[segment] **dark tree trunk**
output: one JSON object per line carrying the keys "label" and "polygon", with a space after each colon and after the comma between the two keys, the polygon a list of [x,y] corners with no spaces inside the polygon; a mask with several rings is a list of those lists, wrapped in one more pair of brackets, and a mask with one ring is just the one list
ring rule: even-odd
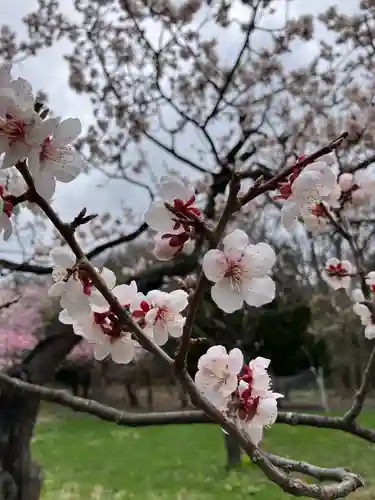
{"label": "dark tree trunk", "polygon": [[[40,467],[32,461],[30,446],[35,424],[38,414],[40,403],[38,396],[25,393],[2,383],[0,387],[0,500],[39,500],[43,480]],[[27,355],[20,364],[8,370],[10,375],[32,383],[41,384],[47,383],[52,381],[56,369],[80,339],[70,329],[41,341],[32,352]]]}
{"label": "dark tree trunk", "polygon": [[137,395],[136,390],[132,384],[131,383],[127,383],[126,386],[126,390],[129,398],[130,406],[134,408],[138,408],[141,406]]}
{"label": "dark tree trunk", "polygon": [[241,466],[241,453],[242,455],[241,449],[238,443],[229,434],[223,433],[224,437],[224,441],[226,453],[226,465],[227,469],[237,468]]}

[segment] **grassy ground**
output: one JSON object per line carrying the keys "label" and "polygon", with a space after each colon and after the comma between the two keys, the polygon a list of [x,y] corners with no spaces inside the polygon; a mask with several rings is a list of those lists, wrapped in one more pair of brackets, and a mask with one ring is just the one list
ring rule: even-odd
{"label": "grassy ground", "polygon": [[[43,500],[63,499],[100,500],[236,500],[253,497],[257,500],[284,500],[289,497],[266,480],[255,466],[246,463],[241,471],[227,473],[224,468],[225,459],[221,429],[213,425],[172,426],[143,428],[124,428],[65,410],[48,408],[42,413],[34,441],[34,455],[45,468],[46,476]],[[268,431],[263,447],[275,453],[307,460],[323,466],[344,466],[361,474],[366,480],[366,489],[354,495],[353,499],[370,500],[375,498],[374,449],[366,442],[336,431],[292,427],[277,425]],[[375,410],[363,415],[363,424],[375,427]]]}

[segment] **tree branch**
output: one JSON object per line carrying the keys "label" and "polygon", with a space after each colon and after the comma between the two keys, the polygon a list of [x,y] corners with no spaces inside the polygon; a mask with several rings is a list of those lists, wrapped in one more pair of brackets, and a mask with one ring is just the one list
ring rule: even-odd
{"label": "tree branch", "polygon": [[[356,490],[364,485],[363,480],[357,475],[338,468],[323,468],[304,462],[297,461],[262,452],[253,445],[235,428],[237,436],[241,435],[241,443],[246,451],[252,449],[251,457],[254,463],[260,467],[267,477],[281,486],[284,491],[295,495],[327,500],[341,498]],[[144,426],[212,422],[211,417],[203,412],[195,411],[154,412],[146,414],[124,411],[109,407],[98,402],[71,395],[63,390],[52,389],[22,381],[0,372],[0,381],[21,391],[38,395],[41,399],[66,406],[72,409],[96,416],[106,421],[114,422],[119,425],[139,427]],[[321,481],[335,481],[339,484],[318,485],[305,483],[301,480],[289,477],[291,472],[296,472],[313,477]],[[221,420],[225,419],[219,412]],[[229,424],[231,428],[234,424]]]}

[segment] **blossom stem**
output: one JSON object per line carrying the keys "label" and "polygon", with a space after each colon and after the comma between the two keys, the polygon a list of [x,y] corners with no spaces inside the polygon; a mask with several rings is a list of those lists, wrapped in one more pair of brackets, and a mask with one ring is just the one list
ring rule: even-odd
{"label": "blossom stem", "polygon": [[[178,350],[175,356],[175,368],[177,372],[183,372],[185,369],[187,355],[191,344],[190,343],[193,325],[208,282],[201,268],[197,284],[190,301],[182,336]],[[225,207],[215,230],[211,235],[209,248],[214,248],[218,245],[224,232],[226,226],[231,216],[237,207],[237,196],[240,189],[240,178],[234,174],[229,186],[229,195]]]}
{"label": "blossom stem", "polygon": [[249,191],[240,199],[242,207],[252,200],[265,192],[277,189],[279,182],[283,180],[291,174],[296,167],[300,169],[314,162],[323,156],[336,150],[348,136],[348,132],[344,132],[330,143],[310,155],[303,158],[292,165],[286,167],[277,174],[263,184],[257,183],[252,186]]}

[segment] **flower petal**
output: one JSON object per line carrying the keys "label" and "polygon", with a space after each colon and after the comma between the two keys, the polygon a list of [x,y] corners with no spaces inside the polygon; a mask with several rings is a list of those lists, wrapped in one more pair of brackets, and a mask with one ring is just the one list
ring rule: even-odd
{"label": "flower petal", "polygon": [[132,361],[134,357],[135,353],[135,346],[133,341],[129,338],[120,338],[112,344],[111,355],[112,359],[115,363],[122,364],[126,364]]}
{"label": "flower petal", "polygon": [[51,256],[56,266],[60,267],[63,269],[67,269],[71,268],[75,265],[76,259],[72,251],[67,247],[56,247],[51,252]]}
{"label": "flower petal", "polygon": [[159,188],[160,195],[166,203],[172,204],[175,199],[181,200],[185,202],[189,200],[195,194],[193,189],[185,186],[180,180],[176,178],[162,177],[160,181]]}
{"label": "flower petal", "polygon": [[166,323],[163,321],[157,321],[154,325],[153,337],[156,344],[160,346],[164,345],[168,340],[168,332]]}
{"label": "flower petal", "polygon": [[59,314],[59,321],[64,324],[73,324],[74,321],[69,314],[67,310],[63,309]]}
{"label": "flower petal", "polygon": [[247,289],[243,290],[244,299],[247,304],[251,306],[258,307],[271,302],[275,297],[275,293],[276,289],[275,282],[268,276],[264,276],[266,277],[261,277],[252,279],[247,285]]}
{"label": "flower petal", "polygon": [[59,281],[59,282],[52,284],[50,288],[48,290],[48,296],[53,297],[58,297],[62,295],[62,293],[64,293],[66,289],[66,282],[62,281]]}
{"label": "flower petal", "polygon": [[249,238],[247,234],[243,231],[239,229],[237,229],[232,232],[223,238],[222,242],[224,247],[224,251],[226,254],[227,250],[243,248],[249,244]]}
{"label": "flower petal", "polygon": [[110,344],[108,343],[96,343],[93,350],[94,358],[99,361],[101,361],[105,359],[110,353]]}
{"label": "flower petal", "polygon": [[169,306],[170,310],[176,313],[179,313],[185,309],[188,305],[188,293],[182,290],[175,290],[169,293]]}
{"label": "flower petal", "polygon": [[224,278],[217,282],[211,289],[211,296],[213,300],[220,309],[227,313],[232,313],[237,310],[241,308],[243,304],[243,298],[240,290],[232,288],[230,278]]}
{"label": "flower petal", "polygon": [[39,175],[34,176],[34,183],[37,191],[45,200],[50,200],[54,194],[56,189],[56,180],[50,173],[40,172]]}
{"label": "flower petal", "polygon": [[59,148],[57,147],[64,146],[70,144],[80,135],[82,128],[81,122],[78,118],[72,119],[74,118],[69,118],[62,121],[58,126],[55,131],[53,138],[53,146]]}
{"label": "flower petal", "polygon": [[149,226],[153,229],[160,232],[167,233],[173,231],[174,223],[172,219],[173,214],[167,210],[165,206],[163,201],[157,200],[153,202],[144,216],[144,219]]}
{"label": "flower petal", "polygon": [[207,252],[203,257],[202,266],[203,271],[207,279],[214,282],[217,282],[223,278],[225,274],[228,269],[228,263],[226,258],[223,252],[217,249],[212,249]]}
{"label": "flower petal", "polygon": [[130,285],[123,284],[125,285],[119,285],[114,288],[113,287],[112,293],[123,306],[128,305],[129,305],[135,300],[137,292],[137,289],[135,281],[132,281]]}
{"label": "flower petal", "polygon": [[228,360],[228,367],[231,372],[231,373],[238,374],[242,370],[244,363],[244,359],[243,354],[241,350],[237,348],[233,348],[229,353]]}
{"label": "flower petal", "polygon": [[115,287],[116,281],[116,276],[114,272],[109,269],[105,267],[103,267],[101,272],[100,275],[101,279],[105,282],[106,286],[111,290]]}
{"label": "flower petal", "polygon": [[250,245],[245,249],[242,260],[249,272],[252,277],[262,277],[270,272],[272,268],[276,261],[276,254],[272,247],[266,243],[261,242],[255,245]]}
{"label": "flower petal", "polygon": [[169,324],[168,325],[168,332],[170,336],[175,338],[179,338],[182,336],[184,324],[185,324],[186,319],[179,315],[179,317],[175,318],[174,322]]}

